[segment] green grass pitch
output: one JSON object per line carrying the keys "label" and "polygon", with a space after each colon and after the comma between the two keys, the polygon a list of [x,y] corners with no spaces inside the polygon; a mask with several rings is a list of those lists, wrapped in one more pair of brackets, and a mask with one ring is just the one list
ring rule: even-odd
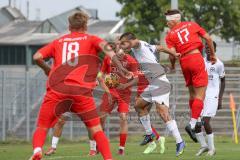
{"label": "green grass pitch", "polygon": [[[118,144],[116,140],[112,140],[111,146],[113,155],[115,160],[178,160],[176,159],[183,160],[240,160],[240,144],[234,144],[231,138],[223,137],[216,137],[216,144],[217,154],[213,157],[208,157],[204,155],[200,157],[195,157],[195,154],[199,148],[199,144],[193,143],[187,138],[186,139],[187,146],[183,155],[177,158],[175,156],[175,145],[172,138],[167,137],[166,142],[166,150],[165,154],[161,155],[158,152],[158,147],[155,152],[149,155],[143,155],[142,153],[145,148],[138,145],[140,141],[140,136],[136,137],[131,137],[127,143],[126,150],[126,155],[123,157],[118,156],[116,153],[118,148]],[[79,142],[72,142],[60,141],[56,154],[52,156],[48,157],[44,157],[44,160],[101,160],[101,156],[99,155],[93,158],[93,157],[90,158],[87,156],[89,147],[87,140]],[[0,160],[28,160],[32,152],[31,144],[27,143],[17,143],[12,141],[4,144],[0,144]],[[45,146],[45,149],[50,146],[48,142]]]}

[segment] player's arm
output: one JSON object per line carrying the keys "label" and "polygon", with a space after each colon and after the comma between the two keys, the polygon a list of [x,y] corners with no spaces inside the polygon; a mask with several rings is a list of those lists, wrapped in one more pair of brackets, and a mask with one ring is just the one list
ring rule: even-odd
{"label": "player's arm", "polygon": [[176,53],[176,50],[174,49],[170,49],[161,45],[156,45],[156,49],[159,53],[162,52],[169,54],[171,56],[175,57],[179,57],[180,55],[180,53]]}
{"label": "player's arm", "polygon": [[33,56],[33,59],[40,68],[44,71],[47,76],[49,75],[51,68],[45,61],[45,59],[53,58],[54,56],[55,51],[54,47],[55,49],[54,41],[52,42],[38,50]]}
{"label": "player's arm", "polygon": [[43,55],[39,52],[38,52],[33,55],[33,59],[38,66],[44,71],[47,76],[48,76],[51,69],[51,68],[44,60]]}
{"label": "player's arm", "polygon": [[128,82],[123,84],[118,84],[120,85],[116,88],[122,90],[123,90],[129,87],[137,85],[139,80],[138,76],[134,76],[134,78]]}
{"label": "player's arm", "polygon": [[219,71],[220,83],[219,98],[218,105],[218,109],[222,109],[222,100],[225,88],[225,75],[224,64],[222,63],[220,68]]}
{"label": "player's arm", "polygon": [[139,80],[138,73],[139,73],[138,71],[139,65],[135,59],[131,57],[129,57],[129,62],[130,66],[129,70],[133,73],[133,78],[128,82],[124,84],[118,84],[120,85],[116,88],[121,89],[125,89],[129,87],[137,85]]}
{"label": "player's arm", "polygon": [[[174,43],[171,39],[169,35],[167,35],[165,39],[167,46],[171,51],[172,49],[172,52],[176,52],[175,44]],[[171,64],[171,69],[174,70],[175,70],[176,58],[175,56],[169,55],[169,59]]]}
{"label": "player's arm", "polygon": [[100,87],[107,93],[110,94],[110,90],[109,89],[106,85],[104,81],[104,76],[103,78],[104,74],[103,72],[99,72],[97,76],[97,79],[99,82]]}
{"label": "player's arm", "polygon": [[108,97],[109,104],[112,104],[112,97],[109,89],[106,85],[104,81],[104,76],[103,78],[104,74],[104,73],[100,71],[97,76],[97,79],[101,88],[107,93]]}
{"label": "player's arm", "polygon": [[225,88],[225,77],[221,78],[220,77],[221,84],[220,85],[219,98],[218,105],[218,109],[222,109],[222,100]]}
{"label": "player's arm", "polygon": [[128,77],[128,78],[132,77],[132,75],[128,70],[123,67],[121,63],[117,57],[115,53],[111,47],[106,41],[102,41],[99,45],[99,46],[106,55],[110,57],[113,63],[118,67],[119,71],[122,71],[120,72],[124,77]]}
{"label": "player's arm", "polygon": [[210,57],[210,61],[213,63],[211,64],[215,64],[217,60],[214,49],[213,41],[211,37],[205,30],[206,29],[204,29],[196,23],[193,22],[194,29],[196,29],[199,36],[203,38],[203,40],[204,38],[206,42],[209,47],[211,56]]}

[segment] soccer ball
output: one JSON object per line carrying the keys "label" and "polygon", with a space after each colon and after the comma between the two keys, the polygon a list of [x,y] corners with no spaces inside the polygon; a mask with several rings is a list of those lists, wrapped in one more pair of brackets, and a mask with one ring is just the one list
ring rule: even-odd
{"label": "soccer ball", "polygon": [[115,74],[111,73],[106,75],[105,76],[105,83],[107,87],[111,88],[115,88],[120,84],[119,80],[119,76]]}

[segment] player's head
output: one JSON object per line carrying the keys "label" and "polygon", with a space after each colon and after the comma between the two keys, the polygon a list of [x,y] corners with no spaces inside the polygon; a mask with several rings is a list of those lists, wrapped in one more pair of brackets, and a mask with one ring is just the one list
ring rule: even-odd
{"label": "player's head", "polygon": [[135,48],[136,45],[138,45],[138,40],[134,33],[130,32],[125,32],[127,33],[124,33],[121,35],[119,39],[121,43],[121,48],[125,51],[129,51],[132,49],[130,48]]}
{"label": "player's head", "polygon": [[73,15],[69,16],[68,20],[69,22],[69,30],[72,31],[79,31],[83,32],[87,31],[87,25],[89,17],[85,12],[81,11],[74,13]]}
{"label": "player's head", "polygon": [[116,36],[115,43],[115,51],[117,56],[121,61],[124,57],[125,55],[125,51],[124,53],[123,49],[120,48],[120,44],[121,44],[119,35],[117,38]]}
{"label": "player's head", "polygon": [[167,25],[170,27],[168,28],[172,28],[180,22],[181,22],[181,13],[180,11],[176,9],[171,9],[173,10],[167,10],[165,13],[166,18],[167,22]]}
{"label": "player's head", "polygon": [[[205,45],[206,55],[208,60],[210,60],[210,56],[211,54],[210,49],[207,43]],[[216,51],[216,49],[217,45],[215,41],[213,41],[214,51],[215,53]]]}

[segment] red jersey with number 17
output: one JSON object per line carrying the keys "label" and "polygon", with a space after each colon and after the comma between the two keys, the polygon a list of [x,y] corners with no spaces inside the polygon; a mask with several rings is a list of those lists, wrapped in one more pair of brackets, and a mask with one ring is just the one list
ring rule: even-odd
{"label": "red jersey with number 17", "polygon": [[166,37],[166,41],[168,48],[170,48],[174,47],[178,53],[184,54],[190,51],[195,49],[199,49],[201,53],[203,46],[202,41],[200,37],[206,34],[206,31],[196,23],[194,22],[182,22],[170,30]]}
{"label": "red jersey with number 17", "polygon": [[53,66],[52,66],[47,85],[47,87],[57,85],[63,83],[67,85],[71,85],[86,86],[89,88],[94,88],[97,74],[99,67],[98,54],[101,50],[99,45],[103,40],[96,36],[87,34],[85,33],[73,32],[55,40],[49,44],[45,46],[38,51],[42,55],[44,59],[53,58],[54,60]]}

